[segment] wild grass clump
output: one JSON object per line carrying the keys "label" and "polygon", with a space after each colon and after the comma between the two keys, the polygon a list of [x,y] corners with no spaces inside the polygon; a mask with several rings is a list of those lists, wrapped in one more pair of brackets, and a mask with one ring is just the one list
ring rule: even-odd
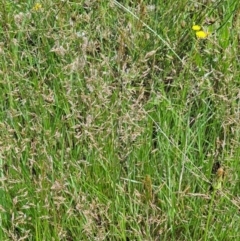
{"label": "wild grass clump", "polygon": [[0,173],[0,240],[206,240],[239,240],[239,169],[238,160],[240,155],[239,94],[239,34],[240,29],[238,1],[169,1],[156,3],[152,1],[77,1],[40,1],[7,1],[2,3],[0,31],[0,104],[1,108],[0,119],[1,132]]}

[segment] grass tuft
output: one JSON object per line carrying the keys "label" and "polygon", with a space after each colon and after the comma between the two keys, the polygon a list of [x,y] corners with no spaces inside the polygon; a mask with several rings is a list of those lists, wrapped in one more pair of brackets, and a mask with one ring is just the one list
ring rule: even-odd
{"label": "grass tuft", "polygon": [[[240,81],[239,76],[239,4],[238,0],[220,1],[161,1],[157,3],[150,1],[60,1],[2,1],[0,28],[0,128],[0,182],[0,240],[197,240],[239,240],[239,170],[238,160],[240,155],[239,94]],[[197,38],[192,26],[197,26],[203,35]]]}

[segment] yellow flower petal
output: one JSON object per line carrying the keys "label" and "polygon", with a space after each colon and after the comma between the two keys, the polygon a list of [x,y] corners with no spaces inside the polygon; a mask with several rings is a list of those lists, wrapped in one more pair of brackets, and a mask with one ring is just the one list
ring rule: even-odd
{"label": "yellow flower petal", "polygon": [[34,11],[40,11],[42,9],[42,5],[40,3],[36,3],[32,9]]}
{"label": "yellow flower petal", "polygon": [[197,31],[196,33],[196,37],[200,39],[206,39],[209,34],[208,32],[202,31]]}
{"label": "yellow flower petal", "polygon": [[201,30],[201,26],[197,25],[193,25],[192,28],[194,31],[198,31]]}

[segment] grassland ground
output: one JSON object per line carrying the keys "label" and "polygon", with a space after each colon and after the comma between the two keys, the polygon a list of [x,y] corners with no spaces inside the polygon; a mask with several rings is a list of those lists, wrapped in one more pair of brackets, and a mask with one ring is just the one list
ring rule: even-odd
{"label": "grassland ground", "polygon": [[238,0],[164,1],[143,0],[135,1],[96,0],[64,1],[1,1],[0,16],[0,218],[0,240],[59,241],[97,240],[196,241],[231,241],[240,240],[239,230],[240,216],[240,183],[239,179],[240,167],[240,57],[239,53],[240,41],[240,8]]}

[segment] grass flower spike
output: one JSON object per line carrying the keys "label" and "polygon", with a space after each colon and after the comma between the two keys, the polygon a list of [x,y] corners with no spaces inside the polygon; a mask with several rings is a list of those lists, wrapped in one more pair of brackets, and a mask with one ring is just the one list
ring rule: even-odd
{"label": "grass flower spike", "polygon": [[214,190],[221,190],[222,186],[222,184],[224,177],[224,170],[221,166],[217,171],[217,172],[213,181],[213,184],[212,185]]}

